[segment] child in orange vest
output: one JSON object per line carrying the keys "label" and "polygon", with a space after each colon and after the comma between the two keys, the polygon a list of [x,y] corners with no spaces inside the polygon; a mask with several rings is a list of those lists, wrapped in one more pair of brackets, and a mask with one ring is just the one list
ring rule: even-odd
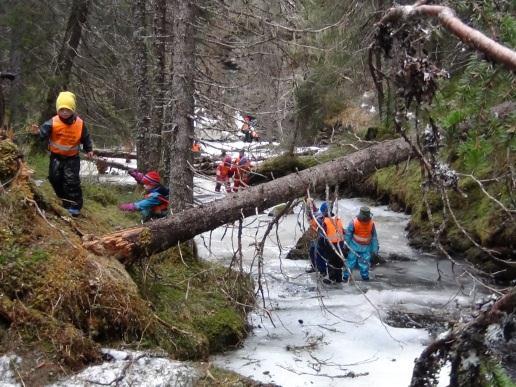
{"label": "child in orange vest", "polygon": [[48,178],[57,196],[62,200],[62,204],[72,216],[79,216],[83,203],[83,199],[79,173],[80,169],[80,163],[79,152],[81,143],[88,158],[93,158],[93,146],[88,130],[83,121],[76,113],[76,102],[75,95],[68,91],[63,91],[57,96],[56,107],[57,114],[51,119],[47,121],[40,127],[34,126],[34,134],[39,134],[41,140],[48,141],[48,148],[50,152],[49,174]]}
{"label": "child in orange vest", "polygon": [[371,263],[372,255],[378,253],[379,247],[376,229],[372,217],[369,207],[361,207],[358,215],[349,224],[346,230],[345,240],[349,248],[349,252],[347,256],[347,269],[344,273],[343,277],[344,281],[347,281],[353,269],[358,265],[362,279],[368,282],[369,278],[369,268]]}
{"label": "child in orange vest", "polygon": [[230,178],[232,175],[232,169],[231,171],[232,161],[231,156],[227,155],[227,156],[224,155],[222,160],[217,167],[216,172],[216,182],[215,191],[220,193],[221,186],[224,185],[227,193],[231,192]]}
{"label": "child in orange vest", "polygon": [[233,191],[236,192],[240,189],[246,188],[249,184],[249,176],[251,168],[251,164],[249,160],[245,155],[244,151],[241,150],[238,157],[236,158],[234,163],[233,163],[231,171],[234,179],[233,187]]}
{"label": "child in orange vest", "polygon": [[343,270],[346,253],[344,245],[344,231],[341,219],[333,214],[326,204],[326,207],[321,206],[321,212],[323,216],[321,227],[324,231],[319,233],[318,246],[319,252],[324,258],[326,260],[328,276],[328,280],[325,279],[324,282],[335,282],[339,283],[343,281]]}

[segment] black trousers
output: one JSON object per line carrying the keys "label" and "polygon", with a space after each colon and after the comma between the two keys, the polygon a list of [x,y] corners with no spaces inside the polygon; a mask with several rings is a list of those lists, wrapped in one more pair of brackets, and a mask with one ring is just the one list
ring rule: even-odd
{"label": "black trousers", "polygon": [[83,198],[79,175],[80,167],[80,159],[78,155],[76,156],[69,157],[57,155],[52,153],[50,157],[49,170],[49,174],[48,178],[57,196],[62,200],[62,204],[64,208],[71,208],[79,210],[83,207]]}
{"label": "black trousers", "polygon": [[326,260],[328,268],[328,278],[333,281],[338,282],[343,282],[343,271],[344,263],[335,250],[339,251],[343,251],[344,245],[342,242],[333,244],[325,240],[320,242],[320,250],[322,250],[322,254]]}

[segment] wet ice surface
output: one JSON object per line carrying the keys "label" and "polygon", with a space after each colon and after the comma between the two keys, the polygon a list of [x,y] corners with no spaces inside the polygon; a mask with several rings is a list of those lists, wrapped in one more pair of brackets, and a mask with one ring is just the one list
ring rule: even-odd
{"label": "wet ice surface", "polygon": [[[379,234],[381,254],[385,256],[394,253],[408,257],[409,261],[393,261],[372,270],[372,281],[367,283],[360,280],[359,272],[354,272],[355,284],[323,285],[316,275],[304,273],[309,261],[291,261],[283,258],[302,233],[298,224],[304,220],[297,207],[295,213],[284,218],[267,239],[264,251],[264,262],[266,307],[272,311],[271,318],[261,309],[262,301],[258,300],[257,309],[251,316],[251,323],[254,328],[240,349],[214,357],[215,364],[264,382],[273,382],[283,386],[401,386],[409,384],[414,361],[431,339],[426,329],[392,327],[386,323],[389,312],[440,317],[457,317],[475,299],[477,289],[467,276],[461,275],[462,270],[456,267],[454,275],[448,261],[440,261],[441,281],[437,282],[436,258],[418,252],[409,247],[404,229],[409,219],[407,215],[390,211],[385,207],[372,207]],[[233,226],[224,226],[212,232],[197,237],[200,256],[228,265],[237,246],[237,224]],[[267,222],[273,219],[265,214],[244,219],[243,251],[245,267],[256,277],[257,263],[253,261],[256,243],[260,241]],[[339,215],[346,225],[366,202],[358,199],[339,200]]]}
{"label": "wet ice surface", "polygon": [[0,357],[0,387],[15,387],[19,385],[16,380],[16,367],[21,363],[21,358],[14,354],[9,353]]}

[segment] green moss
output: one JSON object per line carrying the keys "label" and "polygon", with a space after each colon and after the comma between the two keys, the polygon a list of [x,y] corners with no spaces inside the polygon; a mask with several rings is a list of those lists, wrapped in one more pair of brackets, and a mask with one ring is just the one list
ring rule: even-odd
{"label": "green moss", "polygon": [[[487,196],[471,178],[461,179],[459,186],[466,195],[451,190],[447,191],[451,206],[459,223],[477,243],[487,247],[492,246],[506,248],[510,247],[516,228],[513,223],[505,222],[506,213]],[[404,166],[395,166],[381,169],[367,179],[367,183],[375,188],[378,197],[386,198],[390,203],[396,203],[411,212],[410,232],[412,237],[420,240],[423,245],[429,246],[433,239],[433,233],[432,226],[429,222],[426,207],[422,199],[420,172],[420,165],[416,162],[412,162],[406,170]],[[473,249],[473,244],[456,224],[450,216],[441,240],[450,251],[463,253],[467,252],[468,257],[479,263],[485,268],[494,269],[489,261],[478,249]],[[427,198],[432,212],[432,216],[435,226],[439,227],[443,219],[443,204],[440,194],[434,191],[428,191]],[[509,196],[506,192],[505,185],[501,182],[493,182],[485,187],[491,194],[503,202],[509,207]]]}
{"label": "green moss", "polygon": [[[238,344],[246,334],[246,308],[238,305],[250,305],[253,299],[251,282],[247,276],[241,276],[220,266],[194,259],[192,251],[188,246],[182,245],[181,250],[174,248],[152,258],[145,268],[133,268],[131,273],[140,288],[142,294],[152,303],[159,318],[168,324],[177,328],[164,335],[157,335],[149,340],[148,345],[158,345],[170,351],[180,358],[187,359],[195,359],[204,358],[210,353],[221,351]],[[155,273],[154,278],[149,278],[145,273]]]}
{"label": "green moss", "polygon": [[194,326],[208,338],[210,352],[219,352],[238,345],[245,336],[246,328],[245,322],[240,314],[236,310],[227,308],[223,306],[216,306],[221,308],[216,309],[205,315],[199,315],[194,320]]}
{"label": "green moss", "polygon": [[512,381],[510,377],[502,367],[500,364],[491,359],[482,362],[480,368],[480,375],[479,386],[486,387],[516,387],[516,383]]}
{"label": "green moss", "polygon": [[223,369],[216,367],[211,366],[210,368],[206,369],[205,376],[200,379],[196,384],[196,387],[229,387],[227,386],[236,387],[254,387],[261,386],[262,384],[245,377],[234,372]]}
{"label": "green moss", "polygon": [[269,159],[260,164],[257,172],[264,175],[268,177],[272,177],[276,178],[284,176],[296,171],[304,169],[306,168],[305,162],[304,164],[299,157],[288,154],[284,154],[279,156]]}

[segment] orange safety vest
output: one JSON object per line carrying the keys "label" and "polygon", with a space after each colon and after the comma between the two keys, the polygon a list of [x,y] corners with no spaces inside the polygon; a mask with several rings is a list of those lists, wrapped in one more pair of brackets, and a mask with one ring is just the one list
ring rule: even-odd
{"label": "orange safety vest", "polygon": [[65,124],[57,115],[52,118],[52,128],[50,136],[48,149],[53,153],[65,156],[74,156],[79,154],[79,148],[82,135],[83,125],[83,121],[80,117],[76,117],[75,121],[71,125]]}
{"label": "orange safety vest", "polygon": [[337,243],[343,241],[343,226],[341,221],[339,217],[334,218],[324,217],[324,223],[326,227],[326,233],[328,240],[332,243]]}
{"label": "orange safety vest", "polygon": [[201,152],[201,149],[200,144],[196,143],[198,144],[193,144],[192,147],[192,152],[199,153]]}
{"label": "orange safety vest", "polygon": [[216,170],[216,176],[219,178],[224,179],[229,176],[228,175],[230,171],[230,167],[226,166],[224,162],[220,162]]}
{"label": "orange safety vest", "polygon": [[[158,199],[161,203],[157,205],[152,207],[151,210],[152,213],[159,214],[163,212],[167,211],[169,204],[169,200],[164,197],[165,196],[160,195],[159,194]],[[150,197],[151,193],[144,195],[144,198]]]}
{"label": "orange safety vest", "polygon": [[359,244],[366,245],[370,244],[372,239],[372,232],[374,224],[372,220],[365,222],[358,220],[356,217],[353,221],[354,229],[353,240]]}

